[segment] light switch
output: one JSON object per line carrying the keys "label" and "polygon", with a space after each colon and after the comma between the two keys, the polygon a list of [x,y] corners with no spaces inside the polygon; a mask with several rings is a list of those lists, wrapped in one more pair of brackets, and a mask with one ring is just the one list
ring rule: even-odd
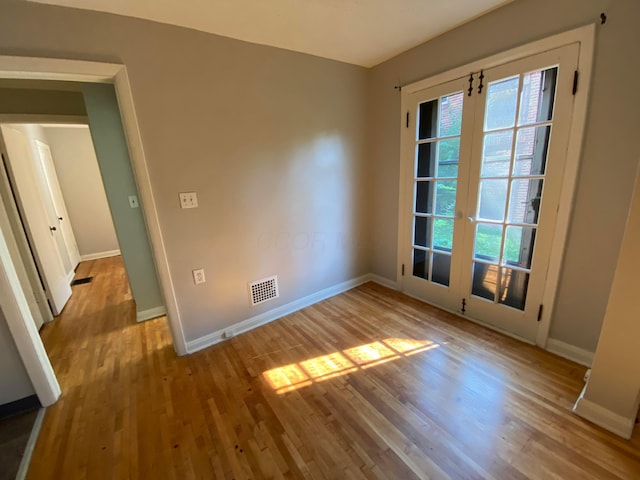
{"label": "light switch", "polygon": [[194,208],[198,207],[197,197],[196,192],[182,192],[184,193],[179,193],[180,203],[181,208]]}
{"label": "light switch", "polygon": [[136,195],[130,195],[128,198],[130,206],[130,208],[139,208],[139,203],[138,199]]}

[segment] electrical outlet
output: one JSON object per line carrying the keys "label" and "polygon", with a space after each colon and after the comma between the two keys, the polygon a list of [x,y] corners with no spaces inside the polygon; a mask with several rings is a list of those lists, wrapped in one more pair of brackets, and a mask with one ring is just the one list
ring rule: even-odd
{"label": "electrical outlet", "polygon": [[198,204],[196,192],[182,192],[184,193],[179,193],[180,205],[182,209],[189,208],[194,208],[198,207]]}
{"label": "electrical outlet", "polygon": [[130,208],[137,208],[139,207],[139,203],[138,199],[136,195],[131,195],[127,197],[130,205]]}
{"label": "electrical outlet", "polygon": [[205,283],[206,281],[205,276],[204,269],[196,269],[192,271],[194,282],[196,285]]}

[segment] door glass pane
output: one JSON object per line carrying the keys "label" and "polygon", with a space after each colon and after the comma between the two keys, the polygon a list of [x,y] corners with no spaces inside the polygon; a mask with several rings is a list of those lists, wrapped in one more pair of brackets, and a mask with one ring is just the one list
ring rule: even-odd
{"label": "door glass pane", "polygon": [[556,80],[558,69],[554,67],[543,71],[537,71],[526,74],[523,78],[523,84],[521,96],[521,102],[518,125],[522,125],[548,121],[552,119]]}
{"label": "door glass pane", "polygon": [[460,152],[463,103],[465,98],[464,92],[455,92],[418,104],[417,135],[413,147],[415,152],[414,165],[415,178],[414,201],[412,260],[413,276],[449,287],[450,254],[453,244],[454,219]]}
{"label": "door glass pane", "polygon": [[500,255],[500,251],[502,239],[502,225],[479,223],[476,226],[476,232],[474,252],[474,258],[476,259],[488,261],[498,262]]}
{"label": "door glass pane", "polygon": [[432,281],[442,285],[449,286],[450,279],[451,259],[450,255],[435,253],[433,255],[432,277]]}
{"label": "door glass pane", "polygon": [[460,147],[460,137],[438,141],[438,166],[437,177],[441,178],[445,177],[456,178],[458,174],[459,153]]}
{"label": "door glass pane", "polygon": [[432,181],[418,181],[416,185],[416,203],[415,207],[416,213],[432,213]]}
{"label": "door glass pane", "polygon": [[425,247],[429,247],[431,243],[430,218],[415,216],[414,241],[414,245],[419,246]]}
{"label": "door glass pane", "polygon": [[513,134],[513,130],[502,131],[486,134],[484,138],[482,166],[481,177],[505,177],[509,176],[510,165],[512,149]]}
{"label": "door glass pane", "polygon": [[457,181],[453,180],[449,181],[436,181],[436,202],[435,211],[436,215],[439,215],[453,217],[455,208],[456,192]]}
{"label": "door glass pane", "polygon": [[435,138],[437,134],[437,124],[438,100],[436,99],[431,101],[420,104],[419,109],[418,126],[419,124],[418,133],[418,139],[420,140],[432,138]]}
{"label": "door glass pane", "polygon": [[514,270],[507,268],[502,268],[500,284],[499,303],[513,307],[520,310],[524,310],[530,274],[526,272]]}
{"label": "door glass pane", "polygon": [[531,263],[535,238],[536,229],[523,227],[508,226],[506,230],[503,257],[503,265],[515,266],[526,269],[531,268]]}
{"label": "door glass pane", "polygon": [[417,175],[418,178],[431,177],[435,176],[435,145],[431,143],[418,144]]}
{"label": "door glass pane", "polygon": [[428,274],[429,266],[428,262],[430,253],[424,250],[414,249],[413,252],[413,276],[420,277],[418,278],[428,279]]}
{"label": "door glass pane", "polygon": [[523,128],[518,131],[516,143],[516,151],[513,174],[517,176],[544,175],[545,171],[551,127],[547,126],[531,127]]}
{"label": "door glass pane", "polygon": [[508,183],[508,179],[502,180],[483,180],[480,182],[479,195],[479,202],[478,215],[480,219],[502,221],[504,220]]}
{"label": "door glass pane", "polygon": [[497,290],[498,272],[498,267],[494,265],[490,265],[482,263],[474,262],[473,267],[472,290],[472,294],[489,300],[494,301]]}
{"label": "door glass pane", "polygon": [[433,248],[450,252],[452,248],[453,234],[454,221],[440,218],[436,218],[434,222],[433,244]]}
{"label": "door glass pane", "polygon": [[543,183],[543,179],[520,179],[518,180],[513,180],[510,195],[508,221],[511,223],[537,224],[542,195]]}
{"label": "door glass pane", "polygon": [[485,119],[485,131],[507,128],[511,128],[515,125],[515,120],[518,96],[519,76],[496,81],[489,84],[487,93]]}
{"label": "door glass pane", "polygon": [[463,98],[463,93],[461,92],[455,94],[441,97],[440,112],[439,137],[460,135],[461,131]]}

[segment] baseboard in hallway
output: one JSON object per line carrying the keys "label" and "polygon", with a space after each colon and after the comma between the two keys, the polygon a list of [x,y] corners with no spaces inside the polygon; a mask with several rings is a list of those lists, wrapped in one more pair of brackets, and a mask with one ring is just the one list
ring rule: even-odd
{"label": "baseboard in hallway", "polygon": [[81,261],[86,261],[99,259],[103,258],[107,258],[120,255],[122,251],[118,250],[112,250],[81,255]]}

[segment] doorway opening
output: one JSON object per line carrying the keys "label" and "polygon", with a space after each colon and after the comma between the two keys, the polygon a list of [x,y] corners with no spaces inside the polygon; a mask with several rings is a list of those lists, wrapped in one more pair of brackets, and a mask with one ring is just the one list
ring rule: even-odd
{"label": "doorway opening", "polygon": [[[0,78],[8,79],[82,82],[90,88],[104,92],[105,83],[109,87],[116,107],[110,115],[120,123],[122,149],[127,152],[126,164],[132,172],[131,178],[140,196],[140,204],[144,209],[143,229],[148,232],[151,248],[149,255],[156,268],[175,350],[180,355],[186,354],[186,344],[177,306],[175,294],[169,272],[168,261],[165,250],[138,127],[130,84],[124,65],[57,59],[0,56]],[[0,296],[9,329],[35,391],[42,405],[46,406],[55,402],[61,393],[60,388],[35,326],[5,240],[6,231],[4,228],[0,240]],[[132,177],[135,170],[135,181]]]}
{"label": "doorway opening", "polygon": [[87,283],[87,278],[76,278],[75,273],[80,262],[120,255],[120,249],[88,125],[84,124],[34,123],[0,123],[3,155],[2,196],[16,244],[11,253],[34,321],[38,329],[61,313],[72,295],[72,286]]}

